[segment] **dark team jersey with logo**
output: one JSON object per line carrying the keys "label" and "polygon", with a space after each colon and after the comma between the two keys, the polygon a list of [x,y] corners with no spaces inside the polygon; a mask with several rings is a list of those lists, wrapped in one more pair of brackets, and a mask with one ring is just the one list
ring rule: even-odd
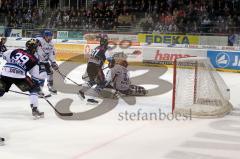
{"label": "dark team jersey with logo", "polygon": [[29,53],[25,50],[21,49],[16,49],[16,50],[4,52],[3,57],[6,61],[5,65],[3,67],[2,71],[2,75],[5,76],[15,78],[24,78],[26,77],[26,73],[29,71],[38,64],[38,59],[33,55]]}
{"label": "dark team jersey with logo", "polygon": [[108,48],[101,46],[96,47],[92,52],[91,51],[90,57],[88,62],[97,63],[95,64],[102,65],[106,59],[106,55],[105,54]]}

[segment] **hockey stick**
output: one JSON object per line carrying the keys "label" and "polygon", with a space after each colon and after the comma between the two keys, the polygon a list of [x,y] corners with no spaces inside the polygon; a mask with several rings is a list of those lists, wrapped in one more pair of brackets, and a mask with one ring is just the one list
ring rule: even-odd
{"label": "hockey stick", "polygon": [[43,97],[48,104],[53,108],[55,112],[59,114],[61,116],[73,116],[73,113],[62,113],[58,111],[48,99],[47,100],[45,96]]}
{"label": "hockey stick", "polygon": [[54,71],[58,72],[60,74],[64,80],[64,78],[65,78],[69,80],[75,84],[79,86],[82,86],[82,84],[78,84],[78,83],[69,78],[65,75],[58,70],[60,69]]}
{"label": "hockey stick", "polygon": [[[44,96],[43,95],[43,99],[53,108],[55,112],[61,116],[71,116],[74,114],[72,113],[62,113],[58,111],[48,99]],[[21,92],[10,90],[8,91],[13,92],[15,93],[29,96],[29,94],[27,93]]]}
{"label": "hockey stick", "polygon": [[[29,96],[30,94],[22,92],[15,91],[11,90],[8,91],[16,93],[18,94],[27,95]],[[45,98],[51,97],[49,95],[45,95]],[[41,98],[41,97],[40,96],[40,98]],[[42,98],[43,98],[43,97],[42,96]]]}
{"label": "hockey stick", "polygon": [[[54,70],[57,72],[61,75],[63,79],[65,78],[69,80],[75,84],[79,86],[82,86],[82,84],[79,84],[71,79],[67,77],[67,76],[60,72],[59,68],[58,70]],[[88,74],[87,76],[81,78],[84,79],[88,78]],[[108,66],[102,69],[103,70],[104,70],[110,67],[108,67]]]}

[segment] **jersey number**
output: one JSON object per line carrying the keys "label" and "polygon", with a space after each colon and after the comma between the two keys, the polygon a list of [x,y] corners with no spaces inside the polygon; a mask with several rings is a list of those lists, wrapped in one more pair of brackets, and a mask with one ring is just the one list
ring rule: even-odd
{"label": "jersey number", "polygon": [[96,56],[100,50],[98,49],[94,49],[91,54],[93,57],[97,57]]}
{"label": "jersey number", "polygon": [[14,57],[13,58],[14,60],[23,65],[27,63],[29,61],[29,57],[25,55],[24,55],[21,53],[16,53]]}

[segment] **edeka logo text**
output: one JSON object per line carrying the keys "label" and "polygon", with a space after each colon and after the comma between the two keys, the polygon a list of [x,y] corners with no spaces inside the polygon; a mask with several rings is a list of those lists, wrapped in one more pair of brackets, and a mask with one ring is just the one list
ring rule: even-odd
{"label": "edeka logo text", "polygon": [[190,41],[188,36],[168,35],[146,35],[146,37],[145,41],[148,43],[158,43],[173,44],[190,44]]}
{"label": "edeka logo text", "polygon": [[169,53],[161,53],[160,50],[157,50],[156,54],[155,55],[155,60],[160,61],[173,61],[177,58],[192,57],[190,55],[184,54],[177,54],[173,53],[175,54]]}

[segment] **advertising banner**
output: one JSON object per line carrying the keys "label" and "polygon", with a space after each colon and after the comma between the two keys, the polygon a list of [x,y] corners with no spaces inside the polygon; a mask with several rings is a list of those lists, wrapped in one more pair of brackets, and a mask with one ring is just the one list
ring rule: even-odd
{"label": "advertising banner", "polygon": [[22,29],[11,29],[10,37],[17,37],[18,38],[22,37]]}
{"label": "advertising banner", "polygon": [[76,31],[58,31],[57,34],[57,39],[72,40],[83,40],[83,36],[82,32]]}
{"label": "advertising banner", "polygon": [[[107,34],[110,41],[118,42],[127,40],[133,42],[138,42],[138,38],[137,35],[133,35],[121,34]],[[96,40],[96,36],[100,35],[97,33],[87,33],[89,34],[84,34],[84,39],[88,41],[92,41]]]}
{"label": "advertising banner", "polygon": [[183,35],[166,34],[138,34],[138,41],[142,43],[157,43],[174,44],[198,44],[199,42],[199,36]]}
{"label": "advertising banner", "polygon": [[57,31],[57,39],[68,39],[68,31]]}
{"label": "advertising banner", "polygon": [[215,68],[228,69],[236,70],[240,70],[240,52],[236,52],[230,51],[232,52],[224,51],[215,51],[211,50],[207,52],[207,56],[209,57],[212,64]]}
{"label": "advertising banner", "polygon": [[76,31],[69,31],[68,34],[68,39],[73,40],[83,40],[83,36],[82,32]]}
{"label": "advertising banner", "polygon": [[192,56],[205,57],[207,56],[207,50],[195,49],[176,48],[172,48],[156,47],[144,47],[143,50],[144,54],[143,55],[143,62],[148,63],[154,63],[168,65],[172,65],[175,59],[177,58],[192,57]]}
{"label": "advertising banner", "polygon": [[[142,47],[140,46],[135,46],[123,47],[119,45],[109,45],[110,49],[109,47],[107,54],[110,56],[114,56],[116,54],[125,54],[127,56],[127,60],[130,62],[142,62],[143,58],[143,54]],[[85,57],[89,56],[90,53],[91,55],[92,50],[98,46],[97,44],[86,44],[84,50]]]}
{"label": "advertising banner", "polygon": [[199,45],[203,45],[212,46],[212,45],[215,46],[227,46],[228,44],[228,37],[226,36],[199,36]]}

